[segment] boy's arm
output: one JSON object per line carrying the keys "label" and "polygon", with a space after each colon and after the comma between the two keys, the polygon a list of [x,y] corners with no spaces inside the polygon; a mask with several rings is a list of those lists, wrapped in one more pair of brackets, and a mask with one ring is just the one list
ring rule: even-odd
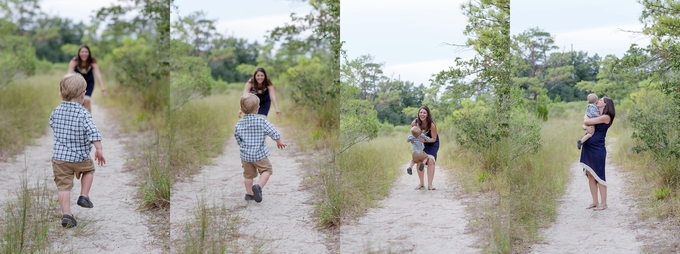
{"label": "boy's arm", "polygon": [[281,149],[285,148],[287,145],[281,141],[280,133],[275,129],[273,125],[267,121],[265,119],[265,131],[275,142],[276,140],[277,146],[280,150]]}
{"label": "boy's arm", "polygon": [[101,140],[96,140],[98,141],[93,141],[92,143],[95,147],[96,150],[94,156],[96,161],[99,166],[103,166],[106,162],[106,161],[103,155],[103,148],[101,142]]}
{"label": "boy's arm", "polygon": [[431,138],[425,135],[426,134],[421,134],[420,138],[421,137],[423,138],[427,141],[430,141]]}

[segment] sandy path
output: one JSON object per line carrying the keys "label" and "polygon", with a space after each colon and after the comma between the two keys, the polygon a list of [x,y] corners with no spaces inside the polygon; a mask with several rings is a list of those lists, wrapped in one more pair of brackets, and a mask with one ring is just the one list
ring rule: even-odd
{"label": "sandy path", "polygon": [[200,198],[204,199],[208,205],[224,205],[229,208],[237,208],[240,221],[238,227],[239,235],[246,236],[239,239],[239,248],[244,252],[251,253],[250,247],[255,241],[264,240],[266,245],[263,249],[276,253],[328,253],[324,241],[324,235],[314,228],[315,223],[311,214],[315,206],[306,202],[311,198],[309,191],[302,190],[303,166],[299,161],[303,157],[296,157],[292,142],[288,135],[282,134],[282,140],[290,146],[282,150],[277,149],[274,141],[267,137],[267,144],[271,155],[269,159],[273,166],[273,173],[263,191],[263,202],[244,201],[245,189],[237,142],[230,136],[221,155],[213,160],[212,165],[206,166],[190,180],[185,182],[177,182],[173,184],[171,200],[171,238],[175,241],[184,237],[184,225],[194,218],[194,210]]}
{"label": "sandy path", "polygon": [[[558,214],[556,220],[551,227],[544,231],[546,238],[543,244],[537,244],[532,247],[533,253],[641,253],[643,244],[637,237],[642,234],[645,229],[633,229],[632,223],[637,220],[633,197],[627,197],[625,175],[614,166],[608,163],[606,167],[607,189],[607,199],[608,209],[601,211],[594,211],[585,209],[592,201],[588,185],[588,181],[577,161],[570,169],[573,177],[558,207]],[[609,156],[606,162],[610,162]]]}
{"label": "sandy path", "polygon": [[[107,116],[107,110],[95,104],[93,104],[93,119],[104,139],[102,143],[107,164],[103,166],[96,166],[96,170],[93,185],[90,192],[90,197],[94,205],[91,209],[81,208],[75,204],[79,195],[81,186],[79,181],[74,181],[74,187],[71,192],[72,203],[71,208],[79,225],[85,225],[82,230],[63,229],[60,224],[60,215],[55,215],[54,223],[56,230],[55,234],[60,236],[53,245],[54,251],[59,251],[89,253],[161,253],[160,248],[152,249],[154,238],[150,233],[147,226],[147,221],[141,213],[137,211],[138,205],[134,197],[137,189],[133,184],[136,180],[133,174],[124,170],[124,164],[129,156],[126,152],[125,141],[115,129],[115,122]],[[54,184],[51,163],[51,152],[53,141],[53,134],[50,128],[45,136],[39,138],[35,146],[27,147],[22,155],[16,156],[14,162],[0,164],[0,178],[4,182],[0,186],[0,194],[9,194],[14,197],[13,193],[19,185],[19,178],[18,171],[27,166],[30,186],[37,181],[43,181],[53,192],[56,201],[56,188]],[[6,199],[8,195],[0,195]]]}
{"label": "sandy path", "polygon": [[[437,167],[433,184],[438,189],[434,191],[422,190],[413,190],[418,183],[418,177],[416,172],[409,176],[404,170],[392,188],[388,197],[382,201],[381,207],[370,210],[365,216],[354,222],[345,222],[341,228],[341,253],[359,253],[392,251],[390,253],[478,253],[482,250],[471,247],[477,240],[476,236],[464,233],[468,224],[465,206],[458,196],[459,191],[450,185],[452,181],[448,180],[448,172]],[[427,175],[424,181],[427,185]]]}

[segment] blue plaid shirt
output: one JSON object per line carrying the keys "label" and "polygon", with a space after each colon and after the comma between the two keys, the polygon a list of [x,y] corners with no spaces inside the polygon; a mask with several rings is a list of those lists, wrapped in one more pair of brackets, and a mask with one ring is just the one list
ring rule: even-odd
{"label": "blue plaid shirt", "polygon": [[600,115],[600,111],[599,110],[595,104],[588,104],[586,112],[587,117],[589,118],[593,118]]}
{"label": "blue plaid shirt", "polygon": [[239,146],[241,159],[248,162],[256,162],[270,156],[268,149],[265,143],[266,136],[270,136],[274,140],[280,139],[280,134],[266,119],[259,117],[254,114],[245,114],[243,118],[237,122],[234,131],[234,136]]}
{"label": "blue plaid shirt", "polygon": [[90,114],[85,107],[75,102],[63,101],[52,113],[49,120],[49,124],[54,133],[54,142],[52,159],[70,162],[81,162],[87,160],[90,156],[93,141],[103,140],[97,128],[93,122]]}
{"label": "blue plaid shirt", "polygon": [[413,150],[411,150],[415,153],[424,151],[424,143],[419,140],[420,137],[424,138],[427,142],[428,141],[431,139],[424,134],[422,132],[421,135],[417,138],[412,135],[409,135],[407,138],[407,142],[413,141]]}

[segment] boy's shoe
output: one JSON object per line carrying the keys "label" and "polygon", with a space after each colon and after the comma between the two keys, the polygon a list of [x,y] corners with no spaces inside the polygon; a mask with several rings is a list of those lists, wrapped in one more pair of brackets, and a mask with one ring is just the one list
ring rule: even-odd
{"label": "boy's shoe", "polygon": [[424,166],[425,166],[422,162],[419,166],[419,171],[423,171],[424,170]]}
{"label": "boy's shoe", "polygon": [[254,200],[258,203],[262,201],[262,190],[258,183],[252,186],[252,190],[254,194],[253,193]]}
{"label": "boy's shoe", "polygon": [[62,216],[62,220],[61,223],[64,228],[71,228],[76,226],[77,224],[76,220],[75,219],[72,215],[65,214]]}
{"label": "boy's shoe", "polygon": [[409,168],[407,168],[407,173],[410,175],[412,175],[412,170],[409,166]]}
{"label": "boy's shoe", "polygon": [[250,200],[254,200],[254,196],[249,194],[245,194],[245,200],[249,201]]}
{"label": "boy's shoe", "polygon": [[84,196],[80,196],[77,202],[78,205],[85,208],[93,208],[93,204],[89,199],[89,198]]}
{"label": "boy's shoe", "polygon": [[582,146],[582,144],[581,140],[577,140],[577,148],[580,150]]}

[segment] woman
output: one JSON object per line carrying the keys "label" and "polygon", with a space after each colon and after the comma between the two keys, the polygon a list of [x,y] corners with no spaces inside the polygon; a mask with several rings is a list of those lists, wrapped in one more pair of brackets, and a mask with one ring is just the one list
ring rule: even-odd
{"label": "woman", "polygon": [[[421,106],[418,113],[418,117],[412,122],[412,126],[419,126],[425,135],[429,137],[429,142],[421,138],[421,141],[424,142],[424,151],[429,157],[427,164],[428,168],[427,170],[428,180],[428,190],[437,190],[432,184],[434,173],[434,169],[439,147],[439,140],[435,123],[432,118],[429,108],[426,106]],[[420,184],[414,189],[419,190],[424,188],[424,171],[417,170],[420,182]]]}
{"label": "woman", "polygon": [[[585,142],[583,144],[580,160],[580,164],[588,178],[591,195],[593,201],[586,209],[602,210],[607,209],[607,191],[605,173],[605,162],[606,156],[605,139],[607,132],[615,117],[615,109],[613,101],[609,97],[604,97],[598,101],[596,105],[600,110],[601,116],[589,119],[584,115],[584,125],[595,126],[595,131],[592,137]],[[601,197],[601,202],[599,202],[597,197],[598,189]]]}
{"label": "woman", "polygon": [[[260,100],[260,107],[258,111],[258,116],[267,117],[272,101],[273,102],[277,116],[281,116],[281,112],[278,108],[278,105],[276,99],[275,91],[272,82],[269,80],[265,71],[263,68],[259,67],[256,70],[252,78],[248,80],[244,88],[244,94],[251,93],[255,94]],[[241,117],[242,112],[239,108],[238,116]]]}
{"label": "woman", "polygon": [[79,47],[78,54],[70,61],[69,66],[67,72],[70,73],[76,72],[81,74],[83,76],[87,83],[85,100],[83,105],[91,114],[91,97],[94,89],[95,81],[95,77],[100,84],[102,95],[102,97],[106,97],[106,90],[104,87],[100,72],[98,65],[96,61],[92,56],[89,47],[84,44]]}

